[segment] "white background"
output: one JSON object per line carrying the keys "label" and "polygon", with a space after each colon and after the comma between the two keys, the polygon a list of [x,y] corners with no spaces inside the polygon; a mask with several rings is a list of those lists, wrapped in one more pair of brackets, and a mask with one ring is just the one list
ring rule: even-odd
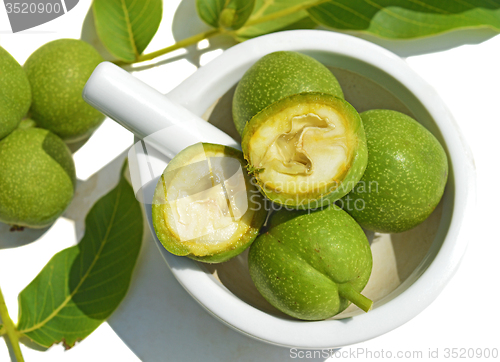
{"label": "white background", "polygon": [[[403,42],[377,41],[383,45],[403,56],[411,67],[436,89],[455,117],[473,152],[477,169],[477,212],[472,239],[458,272],[434,303],[415,318],[398,329],[372,340],[344,349],[345,351],[361,349],[381,354],[420,351],[426,359],[429,351],[438,349],[439,357],[445,358],[445,348],[500,348],[500,321],[498,284],[500,257],[500,242],[497,229],[500,217],[497,207],[499,202],[500,114],[500,36],[488,38],[493,32],[485,30],[459,32],[421,41]],[[252,340],[224,326],[199,307],[174,279],[149,236],[145,238],[129,294],[111,318],[69,352],[58,344],[43,353],[21,346],[26,361],[283,361],[290,360],[290,350]],[[12,235],[6,225],[0,225],[0,281],[12,318],[17,319],[17,295],[32,280],[55,253],[76,243],[83,233],[82,220],[94,200],[116,183],[119,168],[125,152],[133,142],[132,135],[110,120],[106,121],[85,146],[75,153],[75,158],[79,188],[75,200],[63,217],[39,238],[41,232],[28,231]],[[12,34],[4,7],[0,4],[0,44],[22,64],[33,51],[46,42],[59,38],[79,38],[91,1],[82,1],[66,15],[51,22],[18,34]],[[222,38],[162,57],[159,67],[140,66],[135,75],[164,93],[168,92],[196,70],[197,66],[205,64],[222,52],[218,47],[231,45],[231,41]],[[169,0],[164,2],[163,23],[146,52],[158,49],[205,29],[194,10],[194,0]],[[9,355],[5,343],[0,340],[0,361],[9,361]],[[95,39],[87,20],[82,37],[91,41]]]}

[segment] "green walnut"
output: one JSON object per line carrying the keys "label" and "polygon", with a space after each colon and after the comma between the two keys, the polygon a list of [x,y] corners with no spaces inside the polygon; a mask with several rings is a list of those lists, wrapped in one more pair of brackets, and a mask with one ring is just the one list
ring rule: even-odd
{"label": "green walnut", "polygon": [[351,302],[366,312],[372,308],[372,301],[361,294],[369,279],[372,268],[372,256],[369,243],[362,229],[349,215],[333,204],[332,206],[315,212],[281,210],[272,215],[269,230],[258,237],[251,246],[248,259],[250,275],[259,292],[275,307],[281,311],[296,318],[306,320],[320,320],[332,317],[346,309]]}
{"label": "green walnut", "polygon": [[40,127],[47,129],[56,134],[66,142],[76,142],[89,136],[104,120],[105,116],[86,103],[81,96],[84,86],[95,68],[103,59],[95,49],[84,41],[72,39],[60,39],[48,43],[39,48],[29,57],[24,66],[27,75],[31,85],[33,101],[30,110],[30,115]]}
{"label": "green walnut", "polygon": [[232,148],[216,144],[200,143],[187,148],[175,156],[166,168],[155,189],[152,210],[153,225],[158,238],[165,248],[171,253],[207,263],[217,263],[225,261],[241,253],[253,242],[265,220],[267,213],[264,207],[262,195],[252,183],[250,177],[246,171],[242,153]]}
{"label": "green walnut", "polygon": [[11,133],[18,125],[21,120],[27,113],[31,103],[31,91],[29,82],[23,69],[15,59],[4,49],[0,46],[0,140]]}
{"label": "green walnut", "polygon": [[269,105],[283,98],[294,94],[308,92],[322,92],[344,98],[342,90],[335,76],[322,64],[313,58],[301,53],[286,51],[278,51],[264,56],[248,69],[238,84],[234,94],[232,111],[234,123],[238,132],[242,135],[246,124],[255,115]]}
{"label": "green walnut", "polygon": [[75,168],[71,153],[65,143],[55,135],[44,129],[30,127],[14,131],[0,142],[0,222],[21,227],[42,228],[51,224],[62,214],[72,200],[76,183]]}
{"label": "green walnut", "polygon": [[242,148],[250,170],[264,195],[276,203],[299,209],[317,208],[332,203],[348,193],[362,177],[368,160],[366,140],[361,118],[355,109],[343,99],[327,94],[309,92],[286,97],[270,105],[253,117],[250,122],[246,125],[242,141]]}
{"label": "green walnut", "polygon": [[363,227],[370,230],[386,233],[395,233],[409,230],[424,221],[437,206],[443,194],[448,174],[448,165],[446,153],[437,139],[425,128],[411,117],[392,110],[370,110],[361,114],[366,134],[368,146],[368,165],[360,183],[346,196],[342,199],[343,208]]}

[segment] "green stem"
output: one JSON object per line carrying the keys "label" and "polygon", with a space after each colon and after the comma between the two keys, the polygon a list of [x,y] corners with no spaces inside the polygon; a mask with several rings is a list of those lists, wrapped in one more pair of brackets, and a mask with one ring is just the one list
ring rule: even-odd
{"label": "green stem", "polygon": [[[151,60],[159,56],[163,55],[181,48],[196,44],[201,41],[220,34],[228,34],[233,35],[238,31],[233,31],[229,32],[222,29],[213,29],[187,38],[167,47],[150,53],[141,55],[133,62],[120,61],[120,60],[113,62],[120,66],[128,65]],[[290,15],[299,11],[307,9],[314,6],[317,6],[331,0],[316,0],[308,3],[296,5],[274,13],[251,20],[247,21],[247,22],[242,29],[262,23],[275,20],[282,17]]]}
{"label": "green stem", "polygon": [[364,296],[354,289],[351,284],[348,283],[338,284],[339,295],[347,299],[364,311],[367,312],[372,309],[373,301]]}
{"label": "green stem", "polygon": [[285,9],[280,11],[276,12],[251,20],[247,21],[242,29],[262,23],[275,20],[282,17],[290,15],[299,11],[308,9],[308,8],[320,5],[331,0],[316,0],[308,3],[300,4]]}
{"label": "green stem", "polygon": [[24,362],[24,358],[23,358],[19,343],[19,334],[14,324],[9,315],[2,292],[0,287],[0,318],[2,319],[3,325],[2,331],[5,331],[7,337],[11,344],[17,362]]}
{"label": "green stem", "polygon": [[214,29],[192,36],[176,43],[168,47],[146,54],[140,55],[136,60],[132,62],[119,61],[113,62],[119,66],[137,63],[145,61],[151,60],[159,56],[163,55],[181,48],[196,44],[202,40],[207,39],[216,35],[221,34],[221,29]]}

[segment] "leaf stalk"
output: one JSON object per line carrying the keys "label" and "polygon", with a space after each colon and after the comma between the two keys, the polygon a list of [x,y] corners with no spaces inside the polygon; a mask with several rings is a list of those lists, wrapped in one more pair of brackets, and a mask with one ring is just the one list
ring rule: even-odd
{"label": "leaf stalk", "polygon": [[296,5],[277,12],[273,13],[247,21],[242,29],[259,24],[266,22],[275,20],[282,17],[287,16],[302,10],[305,10],[312,7],[320,5],[331,0],[316,0],[310,2]]}
{"label": "leaf stalk", "polygon": [[136,60],[132,62],[120,61],[115,61],[114,63],[120,66],[133,64],[150,60],[178,49],[190,46],[196,44],[201,41],[222,33],[221,29],[213,29],[187,38],[165,48],[146,54],[140,55]]}
{"label": "leaf stalk", "polygon": [[310,2],[293,6],[277,12],[253,19],[250,18],[243,27],[236,31],[227,31],[221,28],[209,30],[187,38],[165,48],[146,54],[138,56],[136,60],[132,62],[129,62],[120,60],[113,62],[117,65],[121,66],[133,64],[150,60],[173,51],[196,44],[201,41],[217,35],[224,34],[235,35],[238,31],[246,28],[252,26],[266,22],[272,21],[282,17],[290,15],[299,11],[308,9],[308,8],[320,5],[329,1],[330,0],[315,0]]}
{"label": "leaf stalk", "polygon": [[9,341],[12,347],[13,352],[17,362],[25,362],[20,348],[19,339],[19,333],[16,328],[9,314],[3,295],[1,288],[0,289],[0,318],[2,319],[3,325],[0,331],[2,334],[6,334]]}

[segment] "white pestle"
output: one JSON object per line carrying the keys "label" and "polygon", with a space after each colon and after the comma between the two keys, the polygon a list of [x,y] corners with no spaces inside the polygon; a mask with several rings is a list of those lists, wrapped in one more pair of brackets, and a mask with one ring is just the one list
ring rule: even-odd
{"label": "white pestle", "polygon": [[92,106],[100,111],[170,158],[189,146],[201,142],[215,143],[232,147],[241,150],[241,145],[228,135],[183,107],[170,100],[164,95],[117,66],[109,62],[104,62],[98,65],[85,85],[82,95],[84,100]]}

